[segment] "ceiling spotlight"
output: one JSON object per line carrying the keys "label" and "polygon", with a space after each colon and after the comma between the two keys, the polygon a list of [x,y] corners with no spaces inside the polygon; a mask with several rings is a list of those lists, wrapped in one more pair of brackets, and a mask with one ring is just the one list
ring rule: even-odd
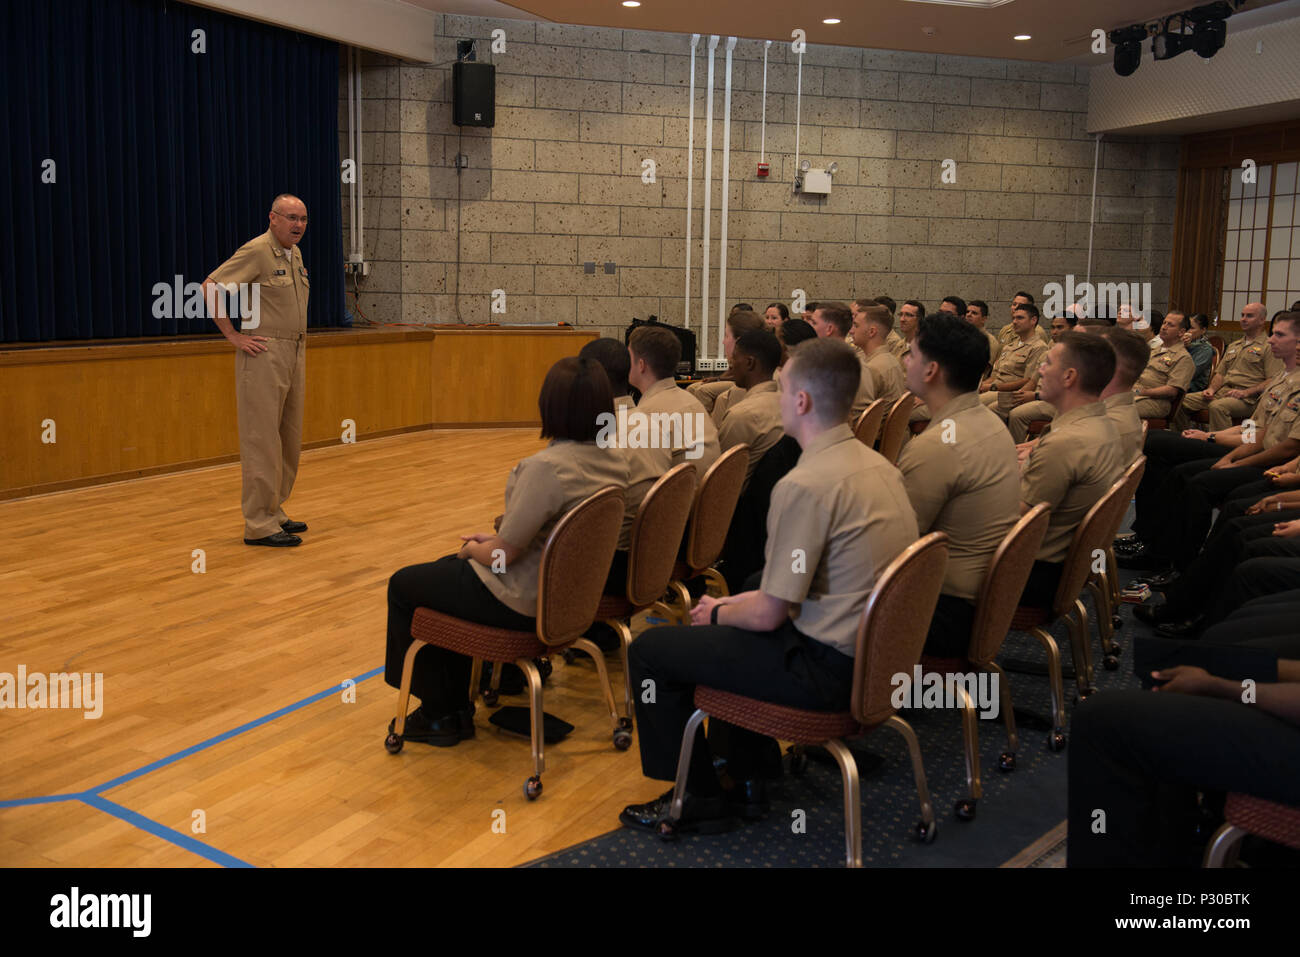
{"label": "ceiling spotlight", "polygon": [[1033,38],[1032,36],[1027,34],[1018,34],[1013,37],[1014,40],[1019,41],[1027,41]]}
{"label": "ceiling spotlight", "polygon": [[1145,26],[1136,25],[1111,31],[1108,37],[1114,48],[1114,69],[1119,76],[1131,76],[1141,64],[1141,44],[1148,34]]}
{"label": "ceiling spotlight", "polygon": [[[1187,33],[1186,23],[1181,14],[1166,18],[1163,22],[1159,31],[1153,36],[1151,47],[1153,58],[1157,61],[1170,59],[1191,48],[1191,37]],[[1173,28],[1176,21],[1177,29]]]}
{"label": "ceiling spotlight", "polygon": [[1187,11],[1186,19],[1192,23],[1193,31],[1190,40],[1191,47],[1200,56],[1207,59],[1213,57],[1223,46],[1226,39],[1226,18],[1232,14],[1233,8],[1223,0]]}
{"label": "ceiling spotlight", "polygon": [[830,25],[836,25],[841,23],[841,20],[838,18],[828,18],[822,20],[823,24]]}

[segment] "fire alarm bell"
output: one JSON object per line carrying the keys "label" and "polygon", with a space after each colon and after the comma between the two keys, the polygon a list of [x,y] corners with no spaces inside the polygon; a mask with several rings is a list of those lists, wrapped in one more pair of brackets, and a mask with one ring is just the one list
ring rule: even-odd
{"label": "fire alarm bell", "polygon": [[759,163],[757,169],[757,175],[761,178],[766,178],[769,174],[770,166],[766,163]]}

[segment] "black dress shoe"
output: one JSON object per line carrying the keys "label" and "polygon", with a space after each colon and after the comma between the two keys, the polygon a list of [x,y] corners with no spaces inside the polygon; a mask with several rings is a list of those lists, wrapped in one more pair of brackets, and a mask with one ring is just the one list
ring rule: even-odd
{"label": "black dress shoe", "polygon": [[[404,740],[425,743],[439,747],[453,747],[463,740],[474,737],[473,709],[457,711],[434,720],[429,720],[421,706],[407,716],[402,736]],[[394,733],[396,722],[393,718],[388,729],[390,733]]]}
{"label": "black dress shoe", "polygon": [[1130,552],[1142,547],[1144,543],[1138,537],[1134,536],[1126,539],[1115,539],[1112,543],[1112,548],[1117,555],[1126,552]]}
{"label": "black dress shoe", "polygon": [[[676,824],[677,832],[711,834],[722,833],[733,829],[735,822],[728,814],[726,799],[721,795],[708,798],[698,798],[687,792],[683,805],[682,817]],[[673,789],[653,801],[626,807],[619,815],[620,822],[627,826],[659,833],[659,824],[667,819],[672,801]]]}
{"label": "black dress shoe", "polygon": [[1130,569],[1163,571],[1169,567],[1168,561],[1156,555],[1144,544],[1134,549],[1117,550],[1116,555],[1117,564],[1121,567]]}
{"label": "black dress shoe", "polygon": [[1204,616],[1197,615],[1191,618],[1181,621],[1162,624],[1156,627],[1156,633],[1163,637],[1179,639],[1195,639],[1199,637],[1204,625]]}
{"label": "black dress shoe", "polygon": [[1170,570],[1163,573],[1144,577],[1144,579],[1151,589],[1162,591],[1168,591],[1181,577],[1179,572],[1175,570]]}
{"label": "black dress shoe", "polygon": [[1168,604],[1154,604],[1144,603],[1134,607],[1134,616],[1139,620],[1149,625],[1155,626],[1168,623],[1170,619],[1167,613]]}
{"label": "black dress shoe", "polygon": [[269,536],[257,539],[244,538],[244,544],[251,545],[277,547],[290,547],[300,545],[303,541],[298,536],[281,531]]}
{"label": "black dress shoe", "polygon": [[283,531],[290,534],[298,534],[308,530],[308,526],[304,523],[289,519],[284,522],[280,526]]}
{"label": "black dress shoe", "polygon": [[728,808],[744,819],[750,821],[760,820],[767,816],[770,806],[767,795],[766,782],[761,779],[748,779],[737,783],[731,788],[724,791]]}

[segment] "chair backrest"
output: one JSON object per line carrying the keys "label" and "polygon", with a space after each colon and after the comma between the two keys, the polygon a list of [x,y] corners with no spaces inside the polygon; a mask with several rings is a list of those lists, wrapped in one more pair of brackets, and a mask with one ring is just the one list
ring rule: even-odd
{"label": "chair backrest", "polygon": [[1078,598],[1090,574],[1097,556],[1104,554],[1117,532],[1132,494],[1125,496],[1131,474],[1135,471],[1139,479],[1146,462],[1145,456],[1139,456],[1092,507],[1077,528],[1065,560],[1059,585],[1053,604],[1053,617],[1062,616]]}
{"label": "chair backrest", "polygon": [[875,400],[868,405],[853,424],[854,435],[869,448],[873,448],[879,435],[884,417],[887,410],[884,398]]}
{"label": "chair backrest", "polygon": [[632,528],[628,567],[627,600],[637,607],[648,605],[659,599],[666,592],[678,554],[695,495],[698,474],[693,463],[685,462],[663,474],[648,491],[640,507]]}
{"label": "chair backrest", "polygon": [[1216,358],[1215,362],[1216,366],[1221,359],[1226,347],[1225,341],[1222,336],[1212,334],[1206,337],[1211,346],[1215,349],[1216,354]]}
{"label": "chair backrest", "polygon": [[1122,488],[1116,498],[1116,504],[1111,513],[1113,524],[1107,536],[1107,541],[1112,541],[1118,534],[1127,510],[1128,505],[1133,499],[1144,472],[1147,460],[1145,456],[1140,454],[1130,465],[1121,476]]}
{"label": "chair backrest", "polygon": [[1000,649],[1015,613],[1049,523],[1050,509],[1046,503],[1040,503],[1027,512],[1008,532],[994,554],[977,597],[976,611],[967,658],[980,665],[991,661]]}
{"label": "chair backrest", "polygon": [[932,532],[908,547],[891,562],[879,577],[867,602],[858,628],[851,709],[856,720],[869,728],[883,722],[895,712],[891,699],[895,687],[894,676],[901,673],[911,678],[914,666],[918,663],[944,578],[948,555],[948,536],[941,532]]}
{"label": "chair backrest", "polygon": [[894,403],[885,419],[881,434],[879,450],[880,454],[892,464],[896,464],[899,455],[908,436],[908,423],[911,412],[915,407],[913,394],[906,390],[901,397]]}
{"label": "chair backrest", "polygon": [[547,645],[564,644],[585,633],[593,622],[618,542],[625,509],[623,489],[609,485],[579,503],[557,522],[545,544],[539,570],[537,632],[539,639]]}
{"label": "chair backrest", "polygon": [[1186,390],[1181,389],[1177,389],[1177,393],[1171,403],[1169,412],[1166,418],[1168,423],[1172,423],[1173,419],[1178,413],[1182,404],[1186,394]]}
{"label": "chair backrest", "polygon": [[1147,420],[1143,419],[1141,421],[1141,428],[1142,436],[1144,444],[1148,433],[1149,427]]}
{"label": "chair backrest", "polygon": [[721,554],[748,468],[750,445],[740,444],[729,449],[719,457],[709,469],[701,482],[691,511],[685,557],[686,562],[694,572],[711,566]]}

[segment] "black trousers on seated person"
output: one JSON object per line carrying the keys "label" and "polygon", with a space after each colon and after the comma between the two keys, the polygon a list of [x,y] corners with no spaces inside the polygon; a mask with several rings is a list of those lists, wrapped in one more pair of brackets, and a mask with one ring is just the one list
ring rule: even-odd
{"label": "black trousers on seated person", "polygon": [[1201,550],[1209,533],[1214,509],[1225,502],[1234,490],[1261,481],[1264,477],[1263,470],[1255,467],[1213,468],[1213,461],[1206,459],[1187,463],[1176,467],[1162,487],[1159,505],[1154,509],[1159,517],[1155,527],[1141,533],[1143,539],[1156,555],[1167,560],[1180,570],[1184,570]]}
{"label": "black trousers on seated person", "polygon": [[[1197,867],[1204,844],[1189,839],[1197,791],[1238,792],[1289,804],[1300,804],[1300,728],[1240,701],[1164,692],[1132,691],[1102,691],[1082,701],[1073,714],[1068,759],[1068,867]],[[1104,831],[1099,828],[1099,811],[1104,813]]]}
{"label": "black trousers on seated person", "polygon": [[1226,586],[1232,572],[1244,558],[1247,549],[1256,541],[1270,537],[1277,522],[1300,518],[1300,509],[1248,516],[1244,515],[1216,523],[1214,531],[1203,550],[1166,593],[1167,612],[1177,618],[1190,618],[1214,604],[1217,597]]}
{"label": "black trousers on seated person", "polygon": [[1233,569],[1227,581],[1206,609],[1206,621],[1211,624],[1220,621],[1252,599],[1300,588],[1300,539],[1268,536],[1255,539],[1246,545],[1242,553],[1242,562]]}
{"label": "black trousers on seated person", "polygon": [[[520,631],[535,631],[536,618],[521,615],[499,601],[473,571],[470,561],[452,555],[434,562],[403,567],[391,577],[388,584],[388,614],[385,682],[395,688],[400,687],[404,659],[411,643],[411,629],[415,608],[425,607],[478,624]],[[468,656],[426,644],[417,654],[413,666],[411,693],[420,699],[424,713],[433,720],[469,707],[469,682],[473,663]]]}
{"label": "black trousers on seated person", "polygon": [[1300,619],[1300,588],[1251,599],[1222,621],[1205,631],[1201,637],[1201,641],[1225,644],[1241,644],[1267,649],[1286,659],[1300,659],[1300,628],[1296,627]]}
{"label": "black trousers on seated person", "polygon": [[1135,495],[1136,511],[1132,530],[1144,543],[1158,525],[1161,486],[1177,466],[1187,462],[1209,459],[1211,463],[1231,451],[1225,447],[1199,440],[1186,439],[1165,430],[1157,430],[1148,432],[1143,451],[1147,458],[1147,464]]}
{"label": "black trousers on seated person", "polygon": [[1036,560],[1031,569],[1030,574],[1020,600],[1022,606],[1040,607],[1051,609],[1063,572],[1064,562],[1059,563]]}
{"label": "black trousers on seated person", "polygon": [[[675,626],[650,629],[638,636],[630,647],[631,685],[636,696],[637,732],[644,775],[659,780],[674,781],[685,726],[695,710],[694,693],[698,684],[792,707],[829,711],[848,709],[855,661],[832,647],[804,636],[788,618],[782,626],[771,632],[757,632],[729,626]],[[732,727],[728,735],[728,769],[733,778],[761,777],[763,760],[770,738]],[[708,796],[719,792],[711,751],[702,731],[697,735],[687,784],[693,795]]]}
{"label": "black trousers on seated person", "polygon": [[965,658],[969,649],[975,616],[975,604],[969,600],[941,593],[938,599],[924,645],[923,655],[936,658]]}

